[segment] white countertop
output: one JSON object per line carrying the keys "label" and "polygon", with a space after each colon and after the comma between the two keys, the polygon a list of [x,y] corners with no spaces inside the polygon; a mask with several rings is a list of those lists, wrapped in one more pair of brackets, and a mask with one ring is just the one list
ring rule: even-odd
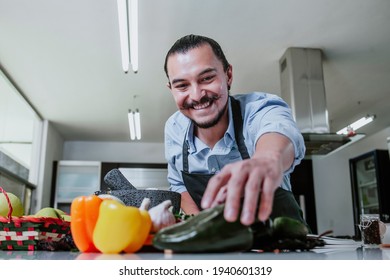
{"label": "white countertop", "polygon": [[157,252],[141,252],[134,254],[117,254],[113,255],[94,253],[84,253],[64,251],[0,251],[0,260],[89,260],[112,260],[129,260],[133,259],[140,260],[226,260],[233,260],[237,259],[242,260],[307,260],[390,260],[390,248],[365,248],[361,247],[353,248],[348,247],[328,248],[324,247],[308,251],[296,252],[256,252],[234,253],[202,254],[177,254]]}

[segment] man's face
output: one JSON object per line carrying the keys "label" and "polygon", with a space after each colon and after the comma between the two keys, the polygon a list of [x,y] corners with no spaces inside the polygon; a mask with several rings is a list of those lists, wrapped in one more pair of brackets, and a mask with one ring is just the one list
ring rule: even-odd
{"label": "man's face", "polygon": [[228,86],[230,86],[232,81],[232,72],[231,65],[225,73],[222,63],[214,54],[211,48],[207,43],[198,47],[190,50],[186,53],[177,53],[172,55],[168,58],[167,65],[169,80],[168,86],[172,93],[177,106],[182,113],[193,121],[198,127],[207,128],[214,126],[222,117],[226,110],[228,95]]}

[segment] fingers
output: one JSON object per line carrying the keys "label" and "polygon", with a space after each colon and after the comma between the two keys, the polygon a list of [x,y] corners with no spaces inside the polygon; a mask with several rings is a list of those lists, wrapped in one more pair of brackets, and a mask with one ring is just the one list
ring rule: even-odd
{"label": "fingers", "polygon": [[236,165],[232,164],[230,165],[226,165],[221,171],[221,172],[212,177],[209,182],[203,197],[201,203],[202,208],[209,208],[225,202],[225,209],[224,216],[227,221],[232,222],[237,220],[239,214],[240,206],[240,200],[243,194],[243,189],[245,185],[246,177],[245,172],[240,172],[241,165]]}
{"label": "fingers", "polygon": [[218,193],[214,201],[212,202],[211,207],[214,207],[225,202],[227,193],[227,189],[226,186],[224,186],[220,188]]}
{"label": "fingers", "polygon": [[242,212],[241,211],[241,216],[240,220],[242,224],[246,225],[250,225],[255,221],[255,217],[257,213],[257,210],[259,202],[259,198],[261,189],[261,182],[257,176],[251,176],[246,183],[245,189],[245,193]]}
{"label": "fingers", "polygon": [[268,219],[272,211],[274,193],[279,183],[277,179],[270,177],[264,175],[251,169],[248,173],[247,177],[240,177],[243,181],[237,180],[235,182],[235,186],[234,190],[228,187],[225,208],[225,219],[228,221],[235,221],[240,213],[240,205],[242,194],[244,194],[244,198],[240,218],[241,223],[245,225],[250,225],[255,222],[256,216],[259,220],[264,221]]}
{"label": "fingers", "polygon": [[278,186],[276,181],[268,178],[267,177],[264,181],[262,190],[260,198],[260,206],[258,210],[257,216],[260,221],[264,221],[268,219],[272,211],[273,202],[274,198],[274,192]]}
{"label": "fingers", "polygon": [[242,162],[225,166],[220,172],[211,178],[205,192],[201,202],[202,208],[209,208],[225,202],[224,218],[229,222],[234,222],[240,217],[241,224],[250,225],[255,221],[256,217],[262,221],[268,220],[272,210],[274,192],[280,184],[281,178],[281,172],[269,172],[270,169],[265,168],[254,161],[242,161]]}
{"label": "fingers", "polygon": [[224,214],[226,221],[231,222],[236,221],[240,213],[241,199],[244,193],[244,190],[248,175],[245,171],[240,173],[236,172],[232,174],[231,178],[226,186],[227,190]]}
{"label": "fingers", "polygon": [[251,176],[244,187],[245,191],[245,195],[240,218],[241,223],[245,225],[250,225],[255,222],[256,216],[261,221],[266,221],[269,217],[272,211],[272,209],[275,189],[278,188],[278,183],[274,180],[266,177],[264,180],[259,179],[256,175]]}
{"label": "fingers", "polygon": [[[206,189],[201,201],[201,207],[204,209],[208,208],[213,207],[214,203],[221,188],[224,187],[230,178],[230,172],[226,171],[227,172],[221,172],[213,176],[209,181]],[[217,199],[221,199],[222,195],[221,193]]]}

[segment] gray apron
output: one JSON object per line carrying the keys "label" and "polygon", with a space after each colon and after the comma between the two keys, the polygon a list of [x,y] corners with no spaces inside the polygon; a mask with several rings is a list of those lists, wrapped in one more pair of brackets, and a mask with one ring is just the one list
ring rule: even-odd
{"label": "gray apron", "polygon": [[[183,168],[182,175],[184,183],[188,192],[200,210],[201,208],[200,203],[205,190],[210,179],[215,174],[189,173],[189,166],[188,162],[189,148],[186,140],[184,138],[183,147]],[[302,216],[302,212],[292,193],[279,187],[275,192],[273,208],[271,218],[274,218],[280,216],[287,216],[304,222]],[[244,140],[243,131],[243,121],[239,101],[230,96],[232,107],[232,115],[236,142],[242,159],[250,159]]]}

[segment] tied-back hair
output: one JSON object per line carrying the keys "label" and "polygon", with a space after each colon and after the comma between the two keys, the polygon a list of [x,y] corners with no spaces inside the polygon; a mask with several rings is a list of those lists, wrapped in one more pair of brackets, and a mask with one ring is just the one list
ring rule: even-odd
{"label": "tied-back hair", "polygon": [[214,40],[204,36],[191,34],[183,37],[177,40],[170,49],[167,54],[165,59],[164,68],[166,75],[169,79],[167,68],[167,61],[170,56],[177,53],[185,53],[192,49],[199,47],[205,44],[209,44],[217,58],[221,61],[224,69],[224,71],[228,71],[229,63],[226,58],[222,49],[218,43]]}

